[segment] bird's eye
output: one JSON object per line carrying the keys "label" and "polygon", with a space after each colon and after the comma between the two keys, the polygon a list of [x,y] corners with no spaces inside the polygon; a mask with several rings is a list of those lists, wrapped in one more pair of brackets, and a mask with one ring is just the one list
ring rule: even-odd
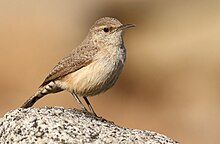
{"label": "bird's eye", "polygon": [[104,28],[103,31],[107,33],[108,31],[109,33],[109,28]]}

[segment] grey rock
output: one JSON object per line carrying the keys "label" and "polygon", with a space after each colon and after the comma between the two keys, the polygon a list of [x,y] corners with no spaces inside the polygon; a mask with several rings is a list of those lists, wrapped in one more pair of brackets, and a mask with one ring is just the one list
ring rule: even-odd
{"label": "grey rock", "polygon": [[177,142],[163,135],[159,134],[155,132],[145,131],[134,129],[124,128],[116,125],[112,122],[106,120],[102,118],[93,116],[94,115],[75,109],[67,109],[60,107],[44,107],[42,108],[33,108],[23,109],[21,108],[13,110],[5,114],[3,118],[0,118],[0,142],[1,144],[5,143],[9,144],[20,143],[24,143],[33,144],[38,143],[42,144],[46,143],[55,144],[66,143],[64,144],[85,143],[92,143],[96,144],[109,143],[133,143],[158,144],[173,144],[177,143]]}

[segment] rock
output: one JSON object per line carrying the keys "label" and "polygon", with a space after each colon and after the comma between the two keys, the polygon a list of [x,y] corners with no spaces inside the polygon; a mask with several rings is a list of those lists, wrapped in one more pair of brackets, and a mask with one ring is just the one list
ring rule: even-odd
{"label": "rock", "polygon": [[73,143],[96,143],[100,144],[105,143],[134,143],[157,144],[173,144],[177,143],[177,142],[163,135],[153,132],[134,129],[124,128],[116,125],[111,122],[101,118],[93,116],[94,115],[75,109],[67,109],[60,107],[44,107],[42,108],[32,108],[24,109],[20,108],[9,112],[5,114],[3,118],[0,118],[0,143],[14,144],[15,143],[41,143],[39,144],[46,143],[54,144],[57,143],[64,143],[68,144]]}

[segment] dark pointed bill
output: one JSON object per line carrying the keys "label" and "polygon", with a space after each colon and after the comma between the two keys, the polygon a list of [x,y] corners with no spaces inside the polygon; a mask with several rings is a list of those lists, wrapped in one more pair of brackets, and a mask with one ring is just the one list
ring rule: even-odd
{"label": "dark pointed bill", "polygon": [[133,24],[125,24],[120,26],[117,28],[117,32],[118,31],[129,28],[137,26]]}

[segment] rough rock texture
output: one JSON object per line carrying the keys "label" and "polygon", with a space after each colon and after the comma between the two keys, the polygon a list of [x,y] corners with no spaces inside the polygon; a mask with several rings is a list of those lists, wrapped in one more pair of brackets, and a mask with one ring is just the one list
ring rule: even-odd
{"label": "rough rock texture", "polygon": [[96,143],[100,144],[105,143],[134,143],[157,144],[173,144],[177,142],[163,135],[154,132],[125,128],[116,125],[109,121],[107,121],[101,118],[95,117],[93,115],[74,109],[67,109],[60,107],[45,107],[43,108],[39,108],[17,109],[9,112],[2,118],[0,118],[0,144],[5,143],[9,144],[13,143],[41,143],[51,143],[49,144],[58,143]]}

